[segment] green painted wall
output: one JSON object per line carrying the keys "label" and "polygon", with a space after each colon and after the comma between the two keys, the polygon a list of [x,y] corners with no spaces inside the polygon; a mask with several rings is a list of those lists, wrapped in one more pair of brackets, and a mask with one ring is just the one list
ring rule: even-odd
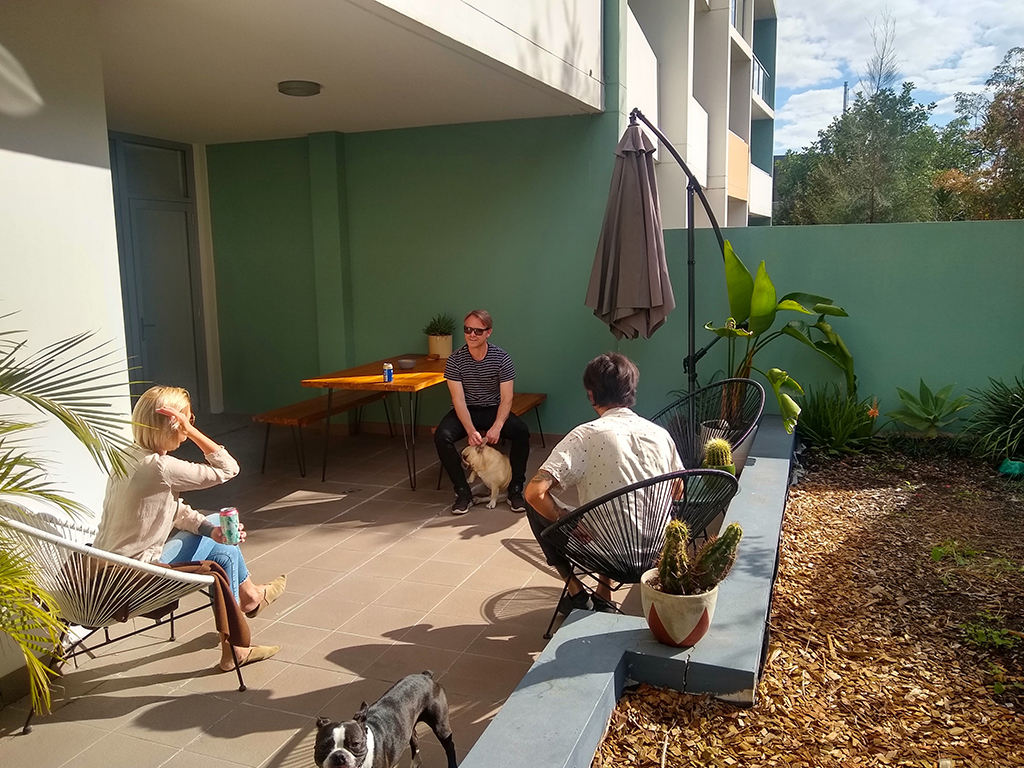
{"label": "green painted wall", "polygon": [[[895,386],[915,389],[921,376],[934,389],[956,381],[958,394],[987,383],[987,376],[1007,378],[1020,373],[1024,362],[1024,297],[1024,221],[1001,221],[727,229],[725,234],[752,273],[763,258],[779,295],[799,290],[831,297],[851,314],[833,323],[854,355],[861,397],[878,395],[883,413],[899,407]],[[721,259],[702,258],[716,247],[710,230],[698,232],[698,327],[710,320],[723,321],[728,313]],[[783,337],[766,348],[759,366],[784,368],[806,386],[821,381],[843,381],[838,370],[795,341]],[[667,378],[678,368],[659,363],[671,355],[644,349],[644,373]],[[685,263],[685,231],[667,232],[666,245],[673,266]],[[707,356],[698,369],[704,380],[724,365],[724,341]],[[674,267],[672,280],[681,294],[686,274]],[[710,339],[710,333],[698,331],[698,346]],[[649,344],[661,344],[660,331]],[[674,341],[663,340],[674,354]]]}
{"label": "green painted wall", "polygon": [[250,413],[297,400],[309,395],[297,382],[318,367],[318,349],[309,158],[306,138],[286,140],[209,146],[207,152],[225,407],[228,412]]}
{"label": "green painted wall", "polygon": [[751,158],[751,163],[767,173],[772,175],[774,159],[773,153],[774,131],[774,120],[765,119],[751,121],[751,140],[750,144]]}

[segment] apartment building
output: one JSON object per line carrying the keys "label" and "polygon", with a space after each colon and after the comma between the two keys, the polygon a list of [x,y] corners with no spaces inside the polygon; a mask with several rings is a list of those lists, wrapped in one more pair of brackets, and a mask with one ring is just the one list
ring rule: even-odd
{"label": "apartment building", "polygon": [[[627,100],[648,114],[655,108],[658,124],[704,186],[718,222],[724,226],[770,225],[771,210],[777,23],[775,0],[628,0],[634,23],[627,30]],[[685,226],[685,179],[666,152],[660,151],[658,177],[664,224],[666,229]],[[651,98],[651,59],[656,60],[656,99]],[[698,212],[698,226],[708,226],[707,218]]]}

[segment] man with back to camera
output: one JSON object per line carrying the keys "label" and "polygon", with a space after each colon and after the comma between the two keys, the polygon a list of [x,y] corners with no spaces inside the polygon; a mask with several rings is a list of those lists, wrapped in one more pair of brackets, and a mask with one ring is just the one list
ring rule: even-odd
{"label": "man with back to camera", "polygon": [[445,374],[453,406],[438,425],[434,437],[438,455],[455,488],[456,498],[452,506],[452,514],[465,514],[474,501],[455,442],[467,436],[471,446],[497,443],[501,437],[511,441],[510,461],[512,474],[507,493],[509,508],[515,512],[524,512],[527,508],[522,494],[529,451],[529,430],[525,423],[511,412],[515,373],[511,358],[506,352],[488,341],[492,331],[492,317],[486,310],[475,309],[468,313],[464,319],[465,345],[453,353],[446,361]]}
{"label": "man with back to camera", "polygon": [[580,507],[613,491],[639,481],[683,469],[683,465],[671,436],[665,429],[635,414],[630,408],[635,404],[639,373],[634,363],[619,353],[605,353],[593,359],[584,370],[583,382],[589,401],[598,415],[597,419],[578,426],[559,442],[526,487],[527,516],[534,534],[548,561],[568,583],[568,593],[559,605],[559,611],[566,615],[573,609],[614,611],[609,584],[600,579],[592,601],[579,580],[572,576],[569,562],[540,536],[542,531],[570,510],[552,496],[551,489],[577,486]]}

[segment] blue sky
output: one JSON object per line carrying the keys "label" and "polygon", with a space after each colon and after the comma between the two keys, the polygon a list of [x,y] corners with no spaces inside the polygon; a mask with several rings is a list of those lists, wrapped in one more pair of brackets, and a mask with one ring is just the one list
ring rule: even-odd
{"label": "blue sky", "polygon": [[901,79],[915,82],[918,102],[937,102],[932,121],[942,125],[954,115],[953,95],[959,91],[978,91],[1009,48],[1024,45],[1024,0],[776,0],[779,23],[778,34],[775,153],[797,150],[811,143],[842,109],[843,82],[848,80],[852,94],[858,87],[859,75],[872,53],[871,26],[886,10],[895,22],[896,46]]}

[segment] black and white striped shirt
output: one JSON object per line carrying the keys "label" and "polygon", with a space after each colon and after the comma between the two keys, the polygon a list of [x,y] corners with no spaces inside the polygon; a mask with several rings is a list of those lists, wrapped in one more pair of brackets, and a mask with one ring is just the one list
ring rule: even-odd
{"label": "black and white striped shirt", "polygon": [[484,359],[478,361],[473,358],[466,344],[448,357],[445,366],[445,379],[462,383],[467,407],[480,408],[500,405],[500,383],[515,380],[515,370],[511,358],[503,349],[489,343]]}

